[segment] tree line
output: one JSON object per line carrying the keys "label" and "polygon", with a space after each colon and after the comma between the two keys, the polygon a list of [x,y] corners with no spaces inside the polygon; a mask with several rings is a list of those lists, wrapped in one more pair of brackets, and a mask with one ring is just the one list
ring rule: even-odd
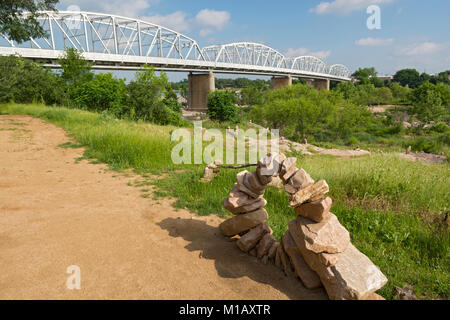
{"label": "tree line", "polygon": [[67,49],[64,55],[58,61],[62,71],[58,73],[54,72],[32,61],[16,56],[0,56],[0,102],[30,103],[35,102],[51,105],[58,105],[98,112],[104,112],[116,117],[134,120],[142,120],[164,125],[168,124],[180,125],[184,123],[181,112],[181,106],[174,91],[171,86],[166,75],[162,71],[158,76],[152,67],[146,67],[136,73],[136,78],[127,85],[124,79],[118,79],[110,73],[93,73],[91,64],[83,58],[79,52],[73,49]]}

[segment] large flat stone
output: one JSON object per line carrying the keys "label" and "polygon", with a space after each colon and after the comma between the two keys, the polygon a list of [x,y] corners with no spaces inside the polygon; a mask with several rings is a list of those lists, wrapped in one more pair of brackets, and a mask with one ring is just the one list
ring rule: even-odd
{"label": "large flat stone", "polygon": [[229,195],[228,201],[233,208],[236,208],[252,204],[262,199],[262,196],[255,198],[250,197],[246,194],[240,191],[237,183],[235,183]]}
{"label": "large flat stone", "polygon": [[223,207],[229,211],[234,214],[240,214],[254,211],[266,206],[267,202],[265,199],[261,198],[254,202],[248,205],[241,206],[236,208],[230,203],[229,198],[225,198],[223,201]]}
{"label": "large flat stone", "polygon": [[261,184],[267,185],[271,183],[273,179],[273,176],[271,175],[267,175],[263,174],[263,172],[262,168],[258,167],[256,170],[257,177]]}
{"label": "large flat stone", "polygon": [[282,239],[283,247],[286,253],[289,257],[292,264],[297,275],[301,280],[305,287],[311,289],[317,288],[322,286],[319,276],[308,266],[300,252],[288,229],[284,235]]}
{"label": "large flat stone", "polygon": [[305,240],[305,245],[307,249],[316,253],[339,253],[345,251],[350,242],[350,237],[349,233],[340,223],[334,214],[330,213],[326,219],[318,223],[304,217],[299,216],[297,220],[297,228]]}
{"label": "large flat stone", "polygon": [[304,203],[321,197],[328,192],[329,192],[329,188],[325,180],[320,180],[315,184],[300,190],[296,193],[290,197],[290,201],[289,202],[290,206],[294,208],[299,206]]}
{"label": "large flat stone", "polygon": [[263,194],[266,188],[266,185],[262,184],[259,180],[257,176],[256,172],[251,173],[247,172],[244,177],[244,178],[243,182],[245,186],[253,192],[257,194]]}
{"label": "large flat stone", "polygon": [[257,198],[264,194],[264,190],[260,192],[256,192],[246,187],[245,182],[244,184],[245,175],[249,173],[249,172],[245,170],[237,174],[236,178],[239,191],[243,192],[244,193],[253,198]]}
{"label": "large flat stone", "polygon": [[219,227],[222,233],[226,236],[233,236],[243,232],[251,229],[264,222],[268,219],[268,214],[265,209],[262,208],[255,211],[244,214],[240,214],[221,223]]}
{"label": "large flat stone", "polygon": [[280,173],[281,178],[285,181],[287,181],[295,172],[295,170],[297,170],[296,166],[297,158],[293,157],[289,157],[282,162]]}
{"label": "large flat stone", "polygon": [[330,214],[330,210],[333,202],[330,197],[326,197],[317,201],[302,204],[294,209],[295,213],[299,215],[314,221],[316,222],[320,222],[327,218]]}
{"label": "large flat stone", "polygon": [[252,229],[238,240],[237,243],[238,246],[242,251],[247,252],[255,248],[258,243],[266,234],[270,233],[270,229],[266,223],[262,223]]}
{"label": "large flat stone", "polygon": [[289,224],[289,230],[291,235],[305,260],[312,269],[315,270],[314,265],[323,265],[329,267],[334,265],[337,263],[339,256],[338,254],[320,253],[316,253],[311,251],[306,248],[306,240],[299,230],[297,224],[297,220],[292,220]]}
{"label": "large flat stone", "polygon": [[304,241],[296,230],[297,223],[294,219],[289,225],[289,230],[300,251],[308,265],[318,274],[331,300],[363,300],[369,298],[373,293],[381,288],[387,283],[387,279],[379,269],[371,262],[369,258],[360,252],[350,243],[345,251],[341,253],[333,254],[334,256],[338,256],[337,263],[333,266],[327,266],[322,264],[318,258],[322,254],[317,254],[306,249],[304,245]]}
{"label": "large flat stone", "polygon": [[283,174],[282,179],[284,183],[287,183],[285,182],[289,180],[288,179],[294,175],[299,169],[298,168],[294,166],[285,173]]}

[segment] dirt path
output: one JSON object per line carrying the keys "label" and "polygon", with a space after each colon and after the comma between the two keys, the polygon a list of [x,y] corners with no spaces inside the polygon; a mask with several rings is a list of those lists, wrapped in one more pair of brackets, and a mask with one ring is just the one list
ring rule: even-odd
{"label": "dirt path", "polygon": [[[0,116],[0,299],[325,299],[326,295],[322,289],[313,291],[303,288],[298,280],[286,277],[275,266],[263,266],[255,258],[242,254],[236,246],[221,235],[216,226],[222,221],[217,217],[198,217],[186,211],[173,209],[168,200],[160,201],[142,198],[138,188],[126,185],[132,179],[107,170],[106,166],[90,164],[85,160],[75,164],[75,159],[82,155],[82,149],[65,149],[57,146],[69,140],[62,129],[33,118],[22,116]],[[66,289],[67,269],[71,264],[81,267],[81,290]]]}

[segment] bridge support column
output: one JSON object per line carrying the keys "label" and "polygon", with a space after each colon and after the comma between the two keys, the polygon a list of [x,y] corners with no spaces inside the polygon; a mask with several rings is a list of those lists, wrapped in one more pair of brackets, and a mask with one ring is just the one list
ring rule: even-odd
{"label": "bridge support column", "polygon": [[330,80],[328,79],[314,79],[313,85],[314,85],[317,90],[325,90],[329,91],[330,89]]}
{"label": "bridge support column", "polygon": [[208,96],[209,92],[215,90],[215,80],[214,73],[211,72],[207,74],[194,74],[190,73],[188,76],[188,110],[194,111],[205,112],[207,109]]}
{"label": "bridge support column", "polygon": [[278,89],[288,86],[291,86],[292,84],[292,77],[290,76],[286,76],[284,77],[272,77],[271,82],[271,89],[275,90]]}

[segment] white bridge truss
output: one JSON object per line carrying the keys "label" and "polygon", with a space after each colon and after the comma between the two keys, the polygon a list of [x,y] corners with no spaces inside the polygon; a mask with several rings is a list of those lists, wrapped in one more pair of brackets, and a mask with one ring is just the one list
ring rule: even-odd
{"label": "white bridge truss", "polygon": [[209,46],[202,49],[195,40],[173,30],[141,20],[106,14],[67,11],[51,12],[40,13],[39,21],[47,33],[48,38],[32,39],[21,44],[11,41],[7,35],[0,33],[0,55],[15,54],[41,62],[51,67],[58,67],[57,62],[67,48],[73,48],[82,52],[83,56],[94,63],[94,69],[137,70],[146,64],[154,66],[157,70],[176,71],[188,71],[283,76],[344,81],[350,80],[350,70],[342,64],[328,66],[318,58],[311,56],[288,58],[279,52],[263,44],[242,42],[222,45]]}

